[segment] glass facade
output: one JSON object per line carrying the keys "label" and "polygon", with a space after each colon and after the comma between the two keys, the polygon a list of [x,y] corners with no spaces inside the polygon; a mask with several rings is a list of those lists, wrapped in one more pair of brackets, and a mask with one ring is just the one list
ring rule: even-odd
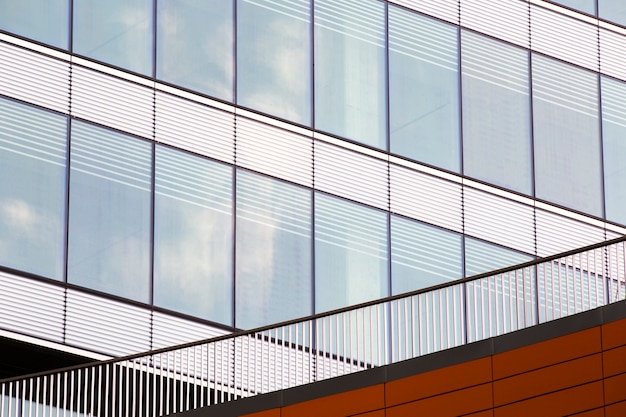
{"label": "glass facade", "polygon": [[[42,102],[56,86],[47,78],[21,95],[12,91],[13,80],[0,85],[0,266],[232,327],[250,328],[423,288],[541,256],[535,198],[569,219],[589,219],[589,235],[609,237],[607,222],[616,228],[626,225],[624,183],[626,79],[602,73],[454,23],[381,0],[195,0],[29,1],[0,4],[0,29],[120,69],[113,77],[95,70],[74,90],[72,64],[87,74],[89,66],[68,62],[68,95],[56,99],[68,108]],[[135,122],[110,102],[104,118],[90,118],[89,100],[99,101],[96,88],[100,79],[120,81],[126,72],[144,108],[148,123],[143,136],[121,123],[106,125],[106,117]],[[509,215],[513,228],[492,225],[492,213],[507,209],[490,201],[469,202],[468,188],[515,203],[528,217]],[[208,111],[183,122],[192,139],[172,128],[189,110],[163,105],[168,94]],[[254,135],[251,121],[268,124],[301,155],[272,145],[275,133]],[[617,22],[623,10],[616,2],[599,0],[598,14]],[[493,235],[515,236],[517,226],[534,241],[522,243]],[[405,168],[421,179],[411,183],[395,174]],[[23,80],[47,76],[47,71],[27,69]],[[232,146],[222,157],[210,153],[230,139]],[[560,2],[594,15],[583,2]],[[471,203],[481,207],[480,214],[467,214]],[[468,228],[468,218],[484,227]],[[1,72],[11,59],[0,62]]]}

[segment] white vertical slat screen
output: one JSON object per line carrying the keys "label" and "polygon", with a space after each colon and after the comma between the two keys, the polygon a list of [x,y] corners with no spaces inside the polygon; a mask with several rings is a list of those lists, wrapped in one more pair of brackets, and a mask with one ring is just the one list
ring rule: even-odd
{"label": "white vertical slat screen", "polygon": [[534,219],[533,207],[468,187],[465,187],[464,211],[465,217],[465,232],[472,236],[496,243],[530,254],[535,254]]}
{"label": "white vertical slat screen", "polygon": [[72,82],[71,115],[75,116],[146,138],[153,138],[153,102],[154,90],[137,84],[78,66],[74,64]]}
{"label": "white vertical slat screen", "polygon": [[310,187],[313,183],[313,149],[312,138],[299,135],[291,132],[238,116],[236,120],[236,165],[247,168]]}
{"label": "white vertical slat screen", "polygon": [[604,229],[553,213],[537,208],[536,210],[537,232],[537,255],[541,257],[553,255],[565,251],[570,250],[597,243],[605,240],[605,234]]}
{"label": "white vertical slat screen", "polygon": [[459,0],[390,0],[389,3],[394,3],[408,8],[420,12],[436,17],[443,20],[457,24],[459,23]]}
{"label": "white vertical slat screen", "polygon": [[462,206],[461,185],[457,184],[403,167],[391,163],[390,170],[390,206],[392,213],[397,213],[415,219],[444,227],[457,232],[462,232]]}
{"label": "white vertical slat screen", "polygon": [[536,5],[531,5],[531,49],[573,63],[592,70],[598,71],[598,38],[597,27],[585,22],[548,10]]}
{"label": "white vertical slat screen", "polygon": [[50,109],[65,113],[69,113],[69,99],[70,83],[69,79],[70,67],[68,62],[53,58],[12,45],[0,42],[0,94],[18,99]]}
{"label": "white vertical slat screen", "polygon": [[518,0],[502,0],[486,2],[483,0],[463,0],[461,4],[461,13],[460,18],[461,26],[508,41],[514,44],[527,48],[530,47],[529,4]]}
{"label": "white vertical slat screen", "polygon": [[74,346],[108,354],[120,356],[150,350],[151,346],[150,329],[151,323],[150,310],[138,307],[119,301],[112,300],[70,289],[67,294],[66,343]]}
{"label": "white vertical slat screen", "polygon": [[622,34],[602,27],[599,28],[600,51],[600,72],[624,80],[626,79],[626,59],[623,58],[626,56],[626,34]]}
{"label": "white vertical slat screen", "polygon": [[235,116],[231,113],[219,110],[162,92],[156,91],[155,120],[155,141],[170,145],[229,163],[234,163],[234,142],[235,138],[234,123]]}
{"label": "white vertical slat screen", "polygon": [[230,333],[228,331],[182,318],[155,311],[153,314],[153,338],[152,349],[157,349],[171,346],[219,336]]}
{"label": "white vertical slat screen", "polygon": [[0,271],[0,328],[57,342],[63,342],[64,310],[64,291],[62,287],[6,273]]}
{"label": "white vertical slat screen", "polygon": [[387,210],[389,206],[388,197],[388,169],[387,162],[320,141],[315,141],[314,150],[314,188],[320,190],[379,208]]}

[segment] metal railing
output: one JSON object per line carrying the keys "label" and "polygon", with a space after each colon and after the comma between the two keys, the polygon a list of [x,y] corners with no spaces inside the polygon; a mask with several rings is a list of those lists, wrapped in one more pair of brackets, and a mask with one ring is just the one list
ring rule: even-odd
{"label": "metal railing", "polygon": [[608,304],[625,298],[626,236],[614,240],[516,266],[426,289],[284,323],[207,340],[96,363],[0,381],[0,415],[8,417],[71,416],[161,416],[309,383],[419,356],[513,331]]}

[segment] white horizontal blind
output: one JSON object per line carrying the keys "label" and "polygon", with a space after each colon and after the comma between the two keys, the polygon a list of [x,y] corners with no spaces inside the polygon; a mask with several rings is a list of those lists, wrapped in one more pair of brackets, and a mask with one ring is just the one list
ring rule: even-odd
{"label": "white horizontal blind", "polygon": [[465,232],[470,235],[506,246],[530,254],[535,254],[534,219],[534,208],[529,206],[468,187],[466,187],[464,204],[465,212]]}
{"label": "white horizontal blind", "polygon": [[626,61],[624,58],[626,55],[626,35],[615,32],[601,27],[599,30],[600,50],[600,71],[605,74],[624,80],[626,79]]}
{"label": "white horizontal blind", "polygon": [[314,151],[315,162],[314,185],[316,189],[383,209],[388,209],[388,181],[387,162],[356,152],[316,140]]}
{"label": "white horizontal blind", "polygon": [[536,209],[537,223],[537,256],[549,256],[561,252],[578,248],[605,240],[605,234],[603,228],[598,227],[588,224],[540,209]]}
{"label": "white horizontal blind", "polygon": [[236,165],[241,166],[306,186],[311,187],[313,182],[313,149],[312,138],[303,136],[242,117],[237,117],[236,132]]}
{"label": "white horizontal blind", "polygon": [[548,10],[536,5],[531,5],[531,49],[593,70],[598,70],[598,36],[597,27],[585,22]]}
{"label": "white horizontal blind", "polygon": [[461,185],[457,184],[403,167],[391,164],[390,169],[391,205],[391,212],[401,214],[408,217],[444,227],[457,232],[463,232],[462,224]]}
{"label": "white horizontal blind", "polygon": [[98,72],[74,65],[72,79],[71,114],[75,116],[147,138],[153,138],[153,110],[154,90],[128,81],[123,80]]}
{"label": "white horizontal blind", "polygon": [[0,94],[15,98],[50,109],[65,113],[69,113],[69,99],[70,83],[69,79],[70,67],[68,62],[56,59],[12,45],[0,42]]}
{"label": "white horizontal blind", "polygon": [[461,17],[460,15],[461,26],[475,30],[510,42],[514,44],[528,48],[530,44],[529,21],[529,4],[525,2],[517,0],[501,0],[495,1],[473,0],[463,0],[461,3]]}
{"label": "white horizontal blind", "polygon": [[151,348],[150,341],[150,310],[92,295],[74,290],[68,290],[67,297],[66,344],[112,355],[125,355],[149,350]]}
{"label": "white horizontal blind", "polygon": [[234,163],[234,142],[235,138],[234,123],[235,116],[231,113],[226,112],[165,93],[157,91],[156,96],[155,123],[155,141],[170,145],[229,163]]}
{"label": "white horizontal blind", "polygon": [[404,6],[404,7],[436,17],[443,20],[457,24],[459,23],[459,0],[390,0],[389,2]]}
{"label": "white horizontal blind", "polygon": [[64,289],[58,286],[28,279],[0,271],[0,328],[34,336],[57,342],[63,342],[64,310]]}

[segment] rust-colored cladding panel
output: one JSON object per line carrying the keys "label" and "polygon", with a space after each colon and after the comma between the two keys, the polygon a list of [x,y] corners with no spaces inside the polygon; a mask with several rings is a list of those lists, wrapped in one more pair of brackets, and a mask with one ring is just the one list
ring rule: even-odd
{"label": "rust-colored cladding panel", "polygon": [[379,384],[373,386],[356,390],[350,391],[292,405],[283,407],[281,417],[316,417],[320,416],[331,417],[343,417],[385,408],[384,399],[384,384]]}
{"label": "rust-colored cladding panel", "polygon": [[626,416],[626,401],[606,406],[605,409],[605,417],[622,417]]}
{"label": "rust-colored cladding panel", "polygon": [[592,383],[544,395],[519,402],[495,408],[495,417],[506,417],[551,416],[558,417],[590,410],[600,407],[604,404],[603,397],[602,381],[597,381]]}
{"label": "rust-colored cladding panel", "polygon": [[388,407],[468,387],[490,382],[492,373],[491,366],[491,358],[488,357],[440,369],[393,381],[386,384],[386,403]]}
{"label": "rust-colored cladding panel", "polygon": [[[615,375],[626,372],[626,346],[622,346],[620,347],[605,351],[603,354],[603,360],[604,376],[607,377]],[[626,335],[623,336],[626,338]]]}
{"label": "rust-colored cladding panel", "polygon": [[596,353],[602,351],[600,327],[590,329],[534,344],[499,354],[493,356],[493,371],[494,379],[499,379],[547,366]]}
{"label": "rust-colored cladding panel", "polygon": [[626,374],[621,374],[604,379],[605,403],[608,404],[614,403],[622,401],[626,401]]}
{"label": "rust-colored cladding panel", "polygon": [[499,406],[540,395],[602,379],[602,354],[593,355],[528,372],[500,380],[494,382],[494,405]]}
{"label": "rust-colored cladding panel", "polygon": [[489,383],[443,394],[408,403],[387,408],[387,412],[386,417],[428,416],[449,417],[454,417],[479,411],[487,410],[492,408],[492,388],[490,383]]}
{"label": "rust-colored cladding panel", "polygon": [[626,345],[626,320],[624,319],[609,323],[601,326],[602,328],[602,341],[603,349],[606,350],[614,348],[620,346]]}

